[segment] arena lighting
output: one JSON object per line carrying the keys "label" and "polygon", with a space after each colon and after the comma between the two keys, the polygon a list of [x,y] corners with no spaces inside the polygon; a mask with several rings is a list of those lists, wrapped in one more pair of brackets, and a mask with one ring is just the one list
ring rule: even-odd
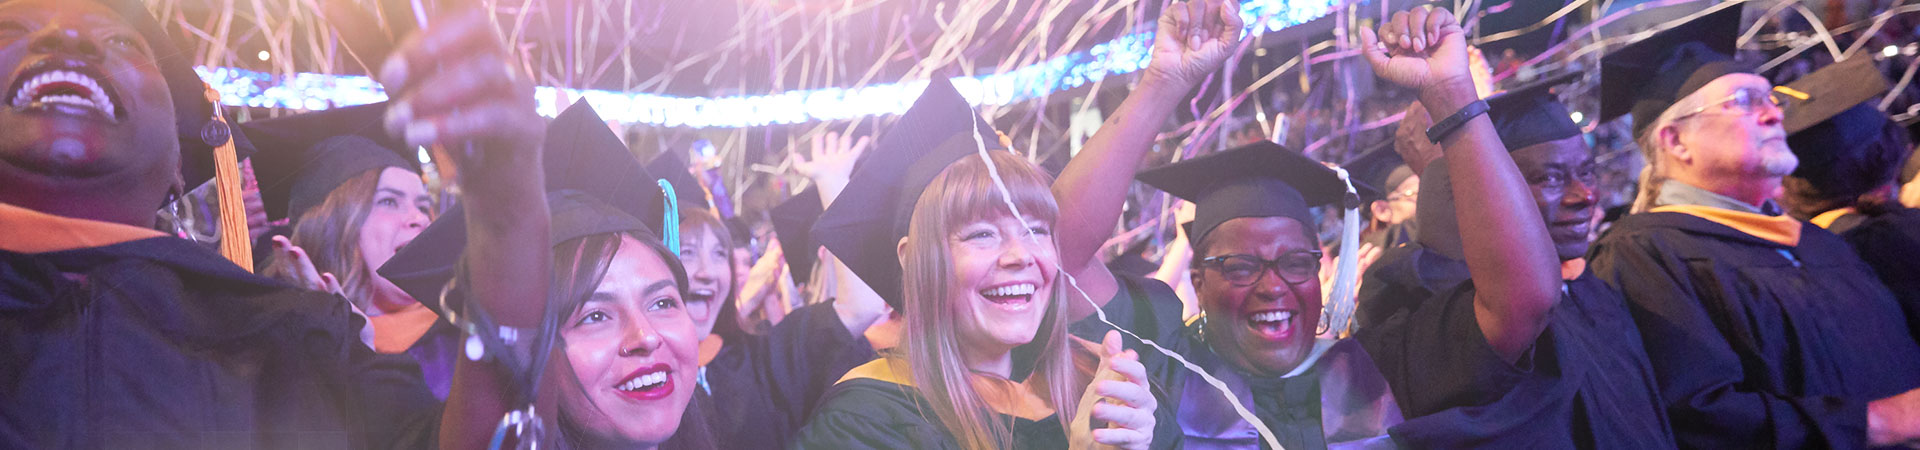
{"label": "arena lighting", "polygon": [[[586,99],[603,117],[620,123],[693,128],[738,128],[902,114],[928,83],[923,80],[846,89],[832,88],[730,97],[685,97],[612,91],[537,87],[538,113],[551,117],[575,99]],[[975,105],[1008,105],[1087,85],[1111,75],[1129,74],[1146,67],[1152,30],[1128,34],[1081,51],[1004,72],[952,79],[955,87]],[[388,97],[379,84],[367,77],[299,73],[283,77],[238,68],[196,66],[199,75],[219,92],[224,105],[315,110],[385,101]],[[1272,32],[1323,17],[1334,11],[1343,0],[1253,0],[1245,2],[1241,12],[1249,35]],[[1271,14],[1268,21],[1257,20]]]}

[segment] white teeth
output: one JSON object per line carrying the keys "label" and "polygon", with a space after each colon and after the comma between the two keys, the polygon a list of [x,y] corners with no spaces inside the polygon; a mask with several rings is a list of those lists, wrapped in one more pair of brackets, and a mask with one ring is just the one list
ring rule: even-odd
{"label": "white teeth", "polygon": [[1255,322],[1281,322],[1289,320],[1294,316],[1294,313],[1289,311],[1270,311],[1251,315],[1251,320]]}
{"label": "white teeth", "polygon": [[[96,109],[110,116],[115,112],[113,104],[97,80],[80,73],[62,70],[56,70],[40,74],[22,85],[10,104],[15,107],[23,107],[35,101],[46,103],[56,103]],[[55,82],[71,83],[85,88],[89,94],[85,97],[69,94],[58,94],[35,97],[41,94],[39,90],[46,85]]]}
{"label": "white teeth", "polygon": [[1033,294],[1038,288],[1033,284],[1018,284],[989,289],[982,292],[984,296],[997,297],[1006,297]]}
{"label": "white teeth", "polygon": [[617,389],[625,391],[635,391],[658,386],[665,383],[667,379],[667,372],[662,371],[650,373],[634,378],[619,386]]}

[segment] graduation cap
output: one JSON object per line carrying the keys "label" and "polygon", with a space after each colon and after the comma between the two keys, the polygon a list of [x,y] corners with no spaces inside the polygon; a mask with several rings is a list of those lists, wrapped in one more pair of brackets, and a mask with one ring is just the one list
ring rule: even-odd
{"label": "graduation cap", "polygon": [[1805,180],[1820,193],[1857,195],[1894,179],[1901,162],[1899,158],[1911,150],[1906,142],[1892,143],[1883,142],[1882,136],[1897,125],[1870,100],[1890,90],[1886,81],[1868,58],[1856,58],[1824,67],[1784,87],[1807,96],[1786,115],[1783,126],[1789,135],[1786,141],[1800,162],[1791,175]]}
{"label": "graduation cap", "polygon": [[814,225],[812,235],[895,309],[901,308],[903,293],[902,270],[895,245],[906,235],[914,204],[934,178],[949,165],[978,151],[976,138],[990,150],[1005,150],[993,128],[973,110],[971,104],[943,77],[935,77],[916,101],[879,140],[853,172],[841,195],[825,211]]}
{"label": "graduation cap", "polygon": [[551,214],[550,231],[552,245],[583,237],[604,234],[628,232],[643,232],[649,236],[658,235],[647,221],[635,217],[632,211],[613,206],[583,191],[572,189],[549,191],[547,197]]}
{"label": "graduation cap", "polygon": [[1638,137],[1663,113],[1676,102],[1723,75],[1750,72],[1734,60],[1743,4],[1735,3],[1665,30],[1602,57],[1601,120],[1607,121],[1630,113],[1633,117],[1633,136]]}
{"label": "graduation cap", "polygon": [[[1571,119],[1569,111],[1552,90],[1574,79],[1578,74],[1571,73],[1543,79],[1488,98],[1489,117],[1507,150],[1511,152],[1543,143],[1579,136],[1583,133]],[[1417,239],[1428,249],[1442,256],[1460,261],[1464,256],[1453,197],[1450,172],[1443,157],[1430,163],[1420,182],[1420,194],[1416,205],[1417,217],[1440,219],[1421,221]]]}
{"label": "graduation cap", "polygon": [[770,219],[783,252],[783,256],[792,277],[796,280],[806,280],[810,277],[817,258],[817,250],[820,246],[812,236],[811,229],[824,211],[817,186],[808,188],[777,205],[770,212]]}
{"label": "graduation cap", "polygon": [[381,103],[332,109],[242,123],[240,129],[258,149],[252,160],[262,199],[270,219],[295,218],[320,203],[336,188],[350,179],[368,171],[393,167],[419,172],[413,149],[384,131],[383,120],[387,103]]}
{"label": "graduation cap", "polygon": [[707,199],[705,188],[689,170],[689,165],[673,151],[664,151],[647,163],[646,168],[649,172],[668,182],[673,188],[676,199],[682,207],[696,207],[704,209],[711,209]]}
{"label": "graduation cap", "polygon": [[189,190],[214,177],[214,149],[234,138],[239,158],[246,158],[251,147],[238,139],[225,121],[214,121],[215,107],[206,97],[207,86],[193,69],[194,63],[190,54],[179,50],[160,21],[147,9],[144,2],[136,0],[96,0],[120,14],[121,18],[148,42],[173,103],[181,155],[180,174]]}
{"label": "graduation cap", "polygon": [[1576,78],[1579,73],[1568,73],[1550,77],[1489,97],[1487,101],[1489,108],[1488,115],[1502,142],[1509,152],[1535,145],[1575,137],[1582,135],[1580,127],[1571,119],[1569,109],[1558,98],[1554,89]]}
{"label": "graduation cap", "polygon": [[1380,195],[1360,181],[1354,184],[1360,195],[1348,200],[1345,184],[1333,170],[1306,156],[1269,141],[1260,141],[1248,145],[1197,157],[1140,173],[1137,177],[1140,181],[1195,204],[1194,222],[1188,230],[1190,242],[1201,244],[1213,229],[1231,219],[1249,217],[1288,217],[1300,222],[1312,234],[1318,234],[1318,223],[1309,209],[1326,205],[1358,207],[1359,198]]}
{"label": "graduation cap", "polygon": [[1831,64],[1786,85],[1785,89],[1803,94],[1806,98],[1794,104],[1794,108],[1785,115],[1782,126],[1788,134],[1798,134],[1830,119],[1851,114],[1850,110],[1886,93],[1890,88],[1886,80],[1869,58],[1854,58],[1849,60]]}
{"label": "graduation cap", "polygon": [[[1383,191],[1391,191],[1413,174],[1405,163],[1404,159],[1394,148],[1394,141],[1390,139],[1371,146],[1363,151],[1356,157],[1341,166],[1350,172],[1352,178],[1366,184],[1379,187]],[[1374,196],[1361,198],[1363,202],[1380,201],[1387,192],[1381,192]]]}
{"label": "graduation cap", "polygon": [[[565,110],[549,124],[542,161],[548,192],[574,191],[597,200],[631,217],[646,218],[642,224],[652,225],[660,210],[663,196],[653,176],[647,172],[606,124],[584,100]],[[467,242],[463,206],[457,204],[379,268],[378,273],[419,301],[440,313],[439,294],[455,274],[454,267]],[[615,227],[620,230],[632,229],[619,217],[564,223],[557,214],[550,227],[555,243]],[[570,196],[550,194],[550,211],[558,214],[564,205],[553,204],[552,199]]]}

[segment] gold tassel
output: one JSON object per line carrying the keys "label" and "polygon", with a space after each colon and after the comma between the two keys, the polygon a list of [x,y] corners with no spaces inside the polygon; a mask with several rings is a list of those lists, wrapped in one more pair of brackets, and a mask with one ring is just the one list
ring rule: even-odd
{"label": "gold tassel", "polygon": [[242,180],[237,153],[231,134],[234,130],[225,120],[220,111],[219,93],[207,85],[206,96],[214,106],[213,122],[218,122],[228,130],[227,139],[214,148],[215,178],[220,236],[220,254],[249,272],[254,270],[251,236],[247,221],[248,213],[245,209],[242,191]]}

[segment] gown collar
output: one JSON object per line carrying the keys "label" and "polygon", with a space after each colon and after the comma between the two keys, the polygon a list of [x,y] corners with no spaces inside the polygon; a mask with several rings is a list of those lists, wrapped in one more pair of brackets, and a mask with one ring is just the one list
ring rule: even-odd
{"label": "gown collar", "polygon": [[0,228],[8,231],[0,234],[0,250],[26,254],[34,254],[112,245],[142,239],[166,236],[158,231],[115,223],[56,216],[0,202]]}

